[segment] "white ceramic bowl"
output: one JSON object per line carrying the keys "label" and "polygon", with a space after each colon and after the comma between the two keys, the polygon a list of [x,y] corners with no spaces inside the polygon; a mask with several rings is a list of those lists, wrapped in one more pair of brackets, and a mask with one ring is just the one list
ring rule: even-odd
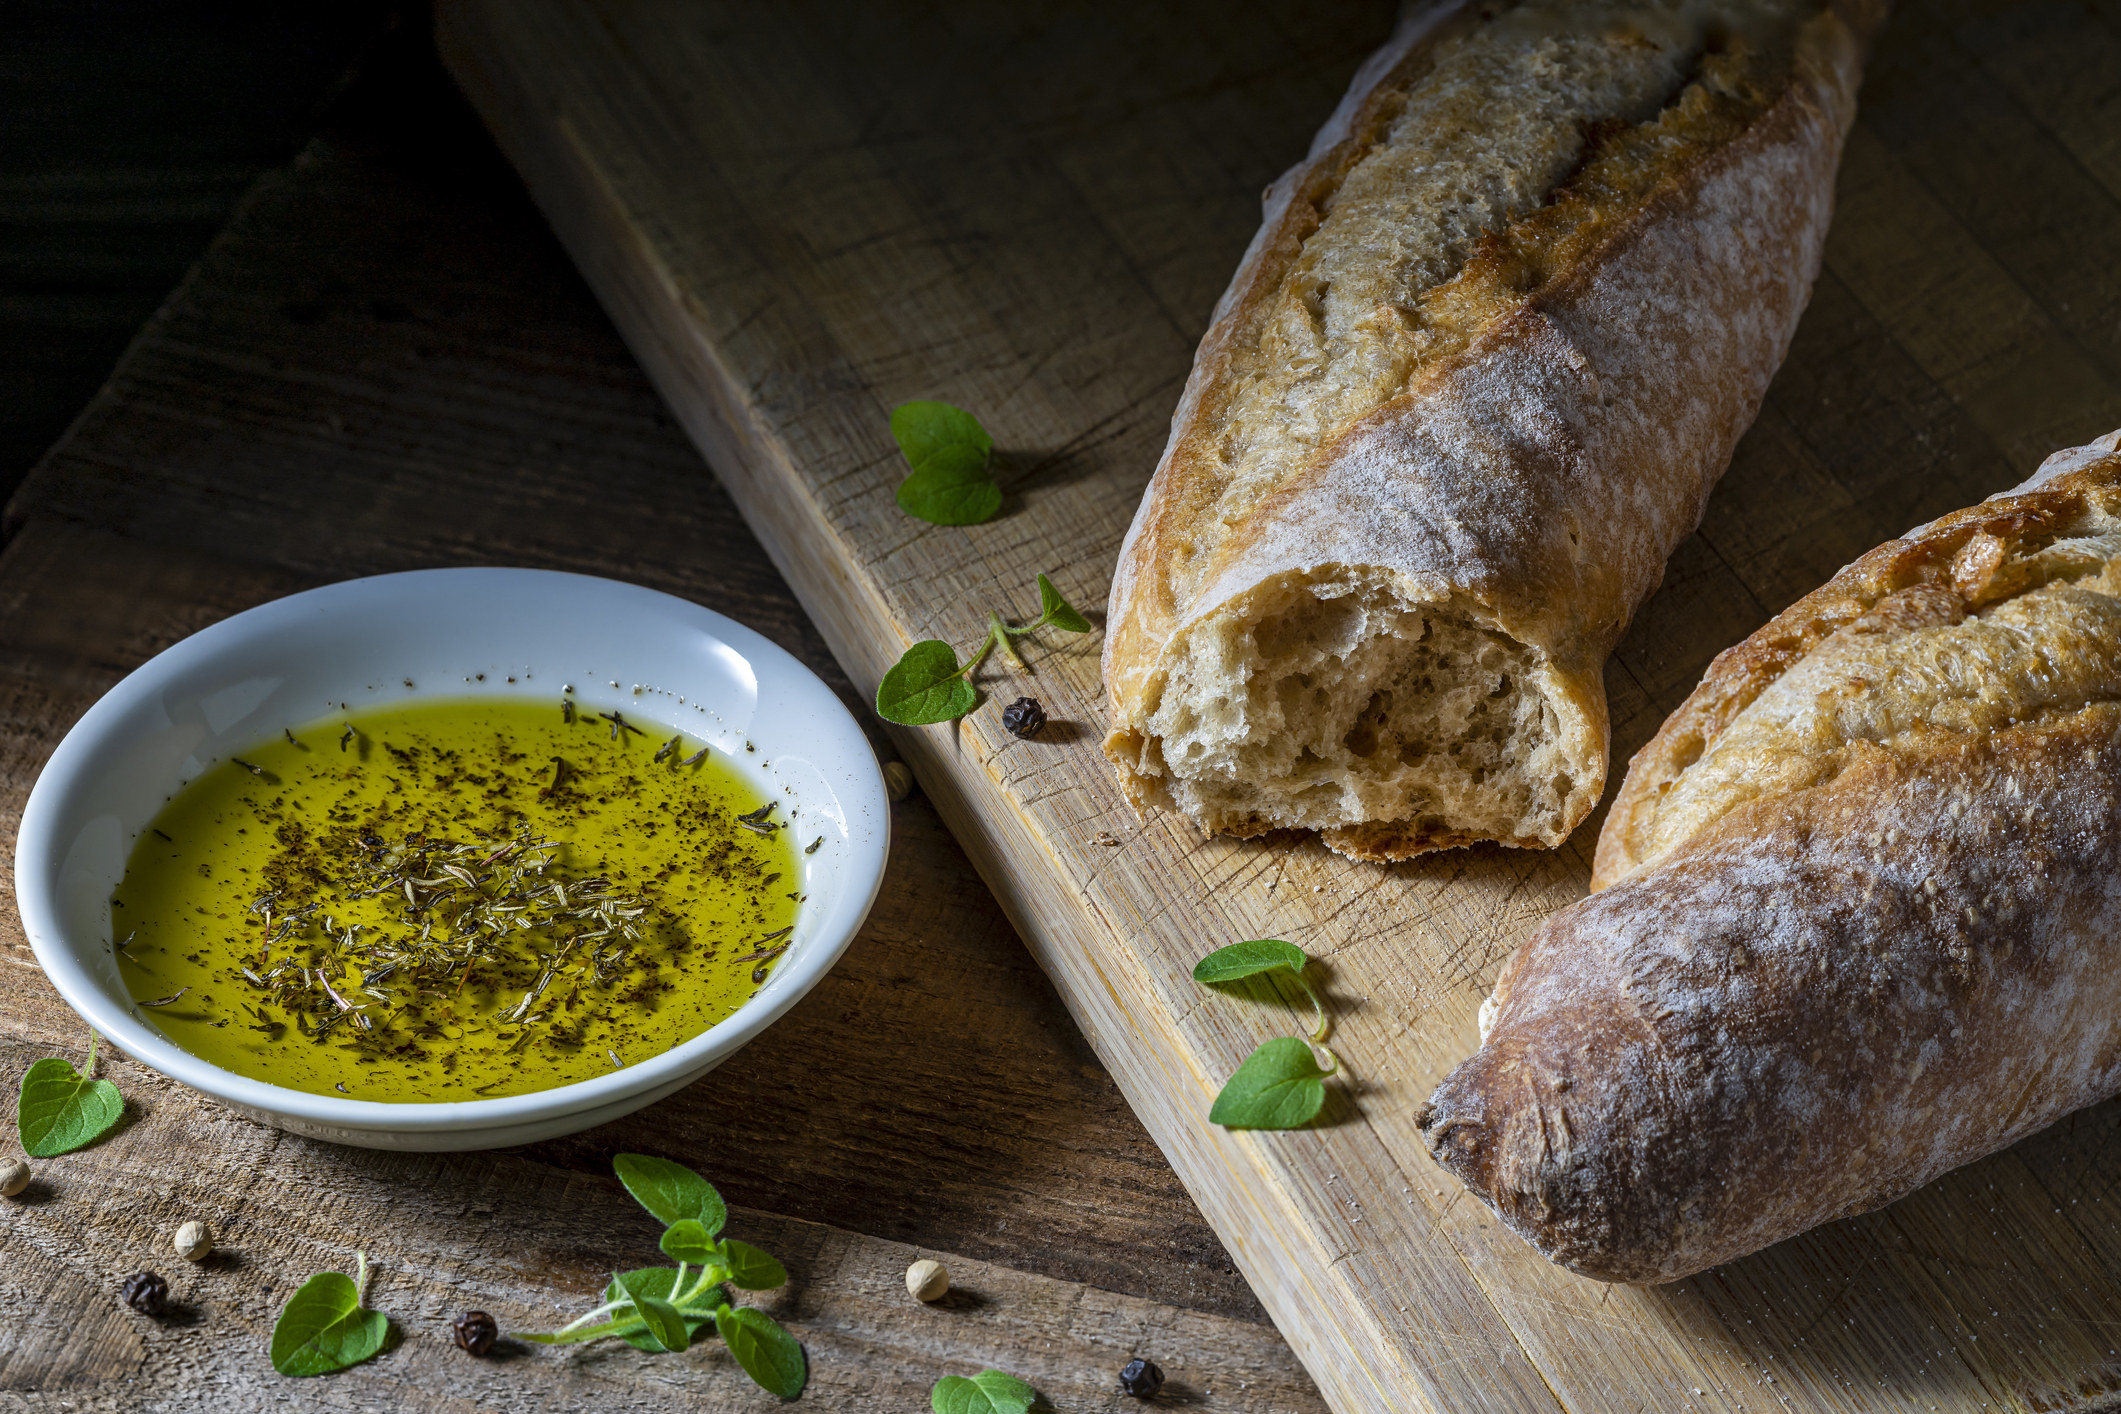
{"label": "white ceramic bowl", "polygon": [[[40,774],[22,817],[16,856],[16,897],[28,938],[48,978],[82,1017],[129,1055],[253,1118],[316,1138],[383,1149],[464,1150],[517,1144],[579,1130],[633,1111],[702,1076],[786,1012],[838,959],[865,918],[879,887],[888,852],[889,812],[878,763],[857,725],[831,691],[788,653],[728,618],[669,595],[605,579],[520,569],[442,569],[359,579],[295,595],[234,616],[176,644],[115,685],[70,731]],[[798,855],[805,895],[789,948],[758,993],[728,1018],[669,1052],[602,1077],[525,1095],[434,1104],[394,1104],[314,1095],[236,1075],[178,1048],[135,1007],[116,968],[110,900],[136,839],[174,791],[214,763],[294,724],[414,698],[521,695],[558,705],[567,685],[585,711],[620,709],[702,740],[763,792],[800,808],[799,833],[825,837],[814,853]]]}

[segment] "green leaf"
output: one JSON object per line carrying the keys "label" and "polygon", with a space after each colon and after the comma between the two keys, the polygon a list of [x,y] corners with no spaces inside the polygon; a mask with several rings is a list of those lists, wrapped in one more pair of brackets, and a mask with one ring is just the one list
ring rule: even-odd
{"label": "green leaf", "polygon": [[1042,603],[1042,621],[1067,632],[1080,633],[1089,631],[1093,625],[1065,600],[1046,575],[1038,574],[1037,581]]}
{"label": "green leaf", "polygon": [[941,401],[915,401],[894,409],[890,424],[912,473],[897,489],[896,502],[906,513],[935,524],[973,525],[991,518],[1000,508],[1003,494],[990,475],[993,441],[973,415]]}
{"label": "green leaf", "polygon": [[787,1400],[799,1396],[807,1381],[807,1362],[800,1343],[766,1314],[754,1308],[725,1306],[715,1313],[717,1328],[729,1350],[749,1376],[763,1388]]}
{"label": "green leaf", "polygon": [[[275,1324],[268,1349],[273,1367],[286,1376],[307,1377],[334,1372],[369,1359],[380,1351],[387,1335],[389,1321],[382,1313],[362,1309],[357,1281],[339,1272],[324,1272],[311,1277],[289,1298]],[[365,1275],[365,1257],[360,1260]]]}
{"label": "green leaf", "polygon": [[635,1199],[652,1214],[668,1225],[688,1218],[698,1221],[711,1236],[719,1232],[727,1220],[726,1204],[714,1187],[690,1169],[669,1160],[622,1152],[613,1159],[615,1172]]}
{"label": "green leaf", "polygon": [[691,1325],[673,1304],[650,1296],[639,1301],[634,1308],[645,1328],[646,1335],[665,1351],[680,1352],[689,1347]]}
{"label": "green leaf", "polygon": [[1193,974],[1195,981],[1209,985],[1218,985],[1280,971],[1288,971],[1314,1007],[1312,1038],[1322,1041],[1328,1032],[1324,1002],[1305,977],[1303,972],[1310,959],[1299,947],[1279,939],[1261,939],[1240,942],[1215,951],[1196,964]]}
{"label": "green leaf", "polygon": [[1196,964],[1193,974],[1194,981],[1206,984],[1234,981],[1280,968],[1300,976],[1309,960],[1302,948],[1278,939],[1261,939],[1235,943],[1210,953]]}
{"label": "green leaf", "polygon": [[614,1274],[613,1283],[630,1300],[649,1337],[663,1350],[678,1352],[688,1348],[690,1334],[687,1323],[678,1310],[665,1296],[651,1291],[648,1282],[637,1279],[636,1273]]}
{"label": "green leaf", "polygon": [[[675,1297],[676,1268],[670,1267],[650,1267],[615,1274],[604,1290],[603,1301],[608,1302],[630,1298],[629,1290],[640,1290],[669,1301]],[[622,1276],[628,1285],[622,1286],[620,1282]]]}
{"label": "green leaf", "polygon": [[770,1290],[787,1284],[788,1274],[780,1261],[761,1250],[731,1238],[724,1242],[722,1260],[730,1273],[729,1280],[738,1287],[747,1290]]}
{"label": "green leaf", "polygon": [[902,510],[919,519],[942,525],[971,525],[990,519],[1001,507],[1004,494],[989,474],[985,458],[966,446],[939,452],[928,464],[902,481],[894,497]]}
{"label": "green leaf", "polygon": [[[621,1308],[626,1318],[616,1322],[612,1333],[643,1352],[652,1354],[665,1352],[665,1348],[647,1329],[646,1325],[631,1308]],[[696,1332],[702,1321],[688,1321],[688,1336]]]}
{"label": "green leaf", "polygon": [[[606,1303],[632,1299],[627,1289],[619,1284],[619,1275],[623,1275],[632,1288],[666,1301],[675,1300],[677,1269],[669,1267],[652,1267],[617,1274],[604,1290],[602,1300]],[[602,1335],[615,1335],[637,1348],[649,1353],[658,1353],[666,1348],[649,1334],[644,1323],[630,1311],[616,1311],[611,1326]],[[688,1336],[696,1336],[700,1328],[712,1322],[712,1312],[696,1312],[680,1306],[679,1311],[686,1319]],[[726,1301],[719,1288],[711,1288],[707,1294],[710,1300]],[[571,1342],[575,1333],[563,1333]]]}
{"label": "green leaf", "polygon": [[92,1030],[85,1073],[77,1072],[67,1061],[48,1057],[33,1062],[21,1079],[18,1106],[18,1132],[25,1152],[32,1157],[50,1157],[77,1150],[99,1139],[117,1124],[123,1113],[124,1101],[116,1086],[107,1080],[92,1080],[97,1038]]}
{"label": "green leaf", "polygon": [[992,438],[972,414],[942,401],[912,401],[895,408],[890,419],[891,430],[910,467],[917,471],[937,453],[949,448],[968,447],[976,450],[983,462],[992,453]]}
{"label": "green leaf", "polygon": [[876,711],[886,720],[905,725],[928,725],[962,717],[977,705],[977,691],[964,678],[954,650],[942,640],[926,640],[914,644],[884,676],[876,692]]}
{"label": "green leaf", "polygon": [[1007,1373],[989,1368],[972,1377],[945,1376],[936,1383],[931,1393],[931,1407],[935,1414],[1024,1414],[1037,1399],[1037,1393],[1029,1384]]}
{"label": "green leaf", "polygon": [[1302,1126],[1315,1117],[1324,1104],[1324,1079],[1333,1072],[1320,1068],[1309,1044],[1300,1039],[1285,1036],[1262,1044],[1243,1063],[1217,1096],[1209,1115],[1210,1122],[1233,1128],[1264,1129],[1289,1129]]}
{"label": "green leaf", "polygon": [[720,1259],[720,1252],[712,1234],[696,1219],[686,1218],[669,1225],[660,1242],[661,1251],[677,1260],[703,1266]]}

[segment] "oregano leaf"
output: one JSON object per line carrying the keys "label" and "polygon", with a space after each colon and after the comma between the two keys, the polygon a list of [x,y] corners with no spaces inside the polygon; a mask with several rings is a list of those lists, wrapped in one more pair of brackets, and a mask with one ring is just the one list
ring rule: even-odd
{"label": "oregano leaf", "polygon": [[970,525],[989,519],[1000,509],[1003,494],[991,477],[992,439],[973,415],[940,401],[914,401],[900,406],[892,412],[891,428],[912,473],[898,488],[895,499],[902,510],[917,518],[943,525]]}
{"label": "oregano leaf", "polygon": [[1277,939],[1258,939],[1234,943],[1210,953],[1196,964],[1192,974],[1195,981],[1206,984],[1234,981],[1281,968],[1300,975],[1309,961],[1307,954],[1296,945]]}
{"label": "oregano leaf", "polygon": [[677,1273],[675,1268],[658,1266],[616,1273],[605,1289],[604,1298],[606,1302],[630,1298],[626,1288],[619,1284],[623,1276],[632,1288],[667,1300],[675,1296],[675,1280]]}
{"label": "oregano leaf", "polygon": [[942,640],[924,640],[913,645],[884,676],[877,689],[875,708],[884,719],[903,725],[929,725],[962,717],[977,705],[978,693],[964,678],[954,650]]}
{"label": "oregano leaf", "polygon": [[1319,1067],[1310,1045],[1299,1038],[1285,1037],[1265,1042],[1246,1059],[1216,1097],[1209,1115],[1210,1122],[1232,1128],[1261,1129],[1293,1129],[1308,1123],[1318,1114],[1325,1100],[1324,1079],[1333,1072]]}
{"label": "oregano leaf", "polygon": [[689,1347],[693,1324],[685,1318],[677,1307],[660,1298],[646,1297],[636,1304],[635,1309],[645,1328],[645,1334],[665,1351],[680,1352]]}
{"label": "oregano leaf", "polygon": [[989,1368],[972,1377],[946,1376],[937,1381],[931,1392],[931,1408],[935,1414],[1025,1414],[1037,1399],[1037,1393],[1031,1385],[1013,1375]]}
{"label": "oregano leaf", "polygon": [[[635,1289],[665,1300],[674,1299],[676,1268],[652,1267],[616,1274],[603,1291],[605,1303],[632,1299],[619,1283],[618,1275],[623,1275]],[[631,1312],[623,1309],[613,1313],[613,1321],[596,1336],[615,1335],[646,1353],[659,1353],[665,1348],[649,1334],[643,1322]],[[711,1312],[684,1311],[689,1336],[696,1335],[700,1328],[712,1321]],[[568,1343],[578,1338],[578,1332],[556,1332],[546,1343]]]}
{"label": "oregano leaf", "polygon": [[1092,626],[1084,616],[1065,600],[1046,575],[1042,573],[1036,576],[1042,604],[1042,621],[1069,633],[1089,632]]}
{"label": "oregano leaf", "polygon": [[1221,985],[1265,974],[1287,972],[1312,1004],[1314,1011],[1312,1038],[1323,1041],[1328,1030],[1324,1001],[1303,974],[1310,959],[1301,948],[1280,939],[1255,939],[1229,945],[1211,953],[1196,964],[1193,974],[1195,981],[1208,985]]}
{"label": "oregano leaf", "polygon": [[649,1212],[667,1225],[688,1218],[700,1222],[711,1236],[718,1233],[726,1222],[727,1206],[713,1186],[690,1169],[669,1160],[622,1152],[614,1158],[614,1170],[628,1191]]}
{"label": "oregano leaf", "polygon": [[763,1312],[751,1307],[723,1306],[715,1312],[716,1327],[736,1361],[759,1386],[784,1399],[794,1399],[801,1393],[807,1381],[807,1361],[799,1341]]}
{"label": "oregano leaf", "polygon": [[917,400],[900,405],[891,413],[890,429],[909,465],[917,471],[937,453],[949,448],[968,447],[975,449],[983,460],[992,454],[993,440],[975,416],[949,403],[935,400]]}
{"label": "oregano leaf", "polygon": [[[369,1359],[381,1350],[388,1333],[388,1318],[378,1312],[362,1309],[359,1283],[341,1272],[324,1272],[311,1277],[288,1300],[277,1319],[270,1339],[269,1354],[274,1368],[286,1376],[307,1377],[334,1372]],[[365,1275],[365,1257],[361,1259],[361,1271]]]}
{"label": "oregano leaf", "polygon": [[730,1274],[729,1281],[737,1287],[747,1290],[770,1290],[787,1284],[788,1275],[783,1265],[774,1257],[746,1243],[732,1239],[724,1241],[721,1259]]}
{"label": "oregano leaf", "polygon": [[680,1353],[690,1345],[688,1324],[676,1307],[663,1295],[655,1292],[634,1273],[614,1274],[612,1282],[630,1301],[648,1336],[663,1350]]}
{"label": "oregano leaf", "polygon": [[693,1218],[683,1218],[672,1224],[667,1228],[660,1241],[661,1250],[673,1259],[697,1265],[705,1265],[720,1258],[719,1246],[704,1224]]}
{"label": "oregano leaf", "polygon": [[967,525],[985,522],[1000,510],[1003,493],[989,473],[985,456],[968,447],[962,446],[943,449],[899,485],[894,498],[901,509],[919,519],[942,525]]}
{"label": "oregano leaf", "polygon": [[108,1080],[92,1080],[97,1038],[92,1030],[85,1072],[77,1072],[68,1061],[45,1057],[32,1063],[20,1082],[18,1102],[18,1133],[25,1152],[32,1157],[51,1157],[80,1149],[107,1134],[122,1118],[125,1101],[116,1086]]}

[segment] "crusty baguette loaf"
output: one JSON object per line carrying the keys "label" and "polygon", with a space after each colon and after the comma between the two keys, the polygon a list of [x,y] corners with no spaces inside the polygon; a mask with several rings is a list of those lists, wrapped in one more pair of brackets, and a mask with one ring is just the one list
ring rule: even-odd
{"label": "crusty baguette loaf", "polygon": [[2047,481],[1946,517],[1870,552],[1723,656],[1634,762],[1600,842],[1596,894],[1550,917],[1508,961],[1483,1012],[1484,1043],[1436,1089],[1420,1121],[1434,1155],[1546,1256],[1589,1277],[1638,1283],[1675,1279],[1839,1217],[1869,1210],[2121,1089],[2121,461],[2119,433],[2050,461]]}
{"label": "crusty baguette loaf", "polygon": [[1105,746],[1135,807],[1175,806],[1211,832],[1317,829],[1342,853],[1379,860],[1486,839],[1556,846],[1593,806],[1604,785],[1608,733],[1601,665],[1679,539],[1689,532],[1780,361],[1817,270],[1840,146],[1852,118],[1862,48],[1884,0],[1671,0],[1627,5],[1530,0],[1516,5],[1419,7],[1363,72],[1303,163],[1269,189],[1265,221],[1204,337],[1164,455],[1126,540],[1112,590],[1104,664],[1112,718]]}

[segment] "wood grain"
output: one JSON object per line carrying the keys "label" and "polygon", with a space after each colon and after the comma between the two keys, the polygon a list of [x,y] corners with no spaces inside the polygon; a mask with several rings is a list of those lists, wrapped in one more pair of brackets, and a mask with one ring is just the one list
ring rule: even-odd
{"label": "wood grain", "polygon": [[[620,1345],[554,1353],[507,1339],[484,1361],[453,1349],[448,1322],[466,1308],[490,1311],[506,1332],[553,1329],[592,1307],[611,1270],[657,1263],[660,1228],[608,1175],[570,1172],[522,1154],[408,1155],[348,1151],[253,1124],[144,1068],[120,1059],[109,1070],[129,1099],[128,1123],[92,1150],[45,1163],[0,1233],[0,1291],[15,1319],[0,1355],[0,1403],[30,1392],[83,1409],[265,1408],[295,1397],[307,1408],[757,1410],[779,1403],[750,1385],[717,1341],[653,1360]],[[781,1291],[750,1296],[805,1343],[812,1375],[803,1408],[919,1409],[937,1377],[1001,1364],[1030,1380],[1060,1409],[1109,1412],[1138,1406],[1118,1394],[1114,1372],[1138,1351],[1156,1351],[1183,1401],[1211,1408],[1304,1411],[1320,1408],[1296,1362],[1254,1324],[738,1206],[727,1231],[782,1258],[792,1279]],[[296,1384],[273,1373],[262,1352],[287,1293],[317,1270],[351,1270],[357,1249],[371,1260],[370,1306],[392,1317],[394,1340],[385,1357],[342,1374]],[[148,1267],[168,1279],[175,1310],[159,1322],[134,1315],[115,1298],[124,1275]],[[953,1272],[954,1296],[926,1307],[906,1294],[902,1273],[917,1256],[941,1257]],[[216,1232],[216,1254],[194,1267],[168,1248],[176,1226],[202,1220]],[[0,1041],[0,1066],[16,1073],[44,1047]]]}
{"label": "wood grain", "polygon": [[[580,1308],[611,1266],[651,1260],[654,1231],[610,1181],[611,1154],[644,1149],[695,1164],[742,1206],[740,1234],[789,1259],[798,1279],[779,1299],[815,1362],[803,1408],[921,1408],[933,1379],[987,1362],[1032,1376],[1062,1408],[1112,1408],[1112,1373],[1134,1353],[1160,1360],[1202,1409],[1316,1414],[1324,1406],[923,795],[895,806],[892,869],[869,923],[840,964],[794,1012],[706,1081],[614,1126],[501,1155],[411,1161],[294,1140],[234,1118],[122,1060],[113,1072],[134,1103],[126,1128],[106,1145],[45,1163],[27,1202],[0,1206],[0,1408],[263,1409],[294,1399],[344,1409],[760,1409],[772,1403],[707,1351],[658,1363],[627,1351],[532,1352],[484,1365],[446,1347],[445,1317],[472,1304],[533,1327]],[[691,596],[759,627],[854,696],[785,585],[666,412],[431,56],[397,54],[351,96],[328,139],[264,182],[11,507],[0,571],[0,850],[10,850],[26,789],[66,728],[112,681],[175,639],[250,605],[334,577],[424,565],[502,561],[611,573]],[[378,1264],[377,1304],[397,1321],[403,1342],[370,1367],[301,1385],[270,1374],[263,1335],[287,1288],[359,1247]],[[85,1033],[37,972],[12,915],[0,919],[0,1077],[40,1054],[78,1054]],[[143,1263],[168,1275],[192,1309],[166,1327],[121,1310],[113,1283]],[[937,1311],[912,1305],[898,1281],[915,1250],[946,1256],[967,1296]],[[227,1256],[195,1274],[157,1245],[192,1215],[219,1228]]]}
{"label": "wood grain", "polygon": [[[916,637],[972,642],[986,608],[1022,611],[1033,572],[1049,572],[1079,602],[1098,602],[1212,300],[1253,228],[1258,187],[1295,157],[1388,16],[1384,7],[927,6],[887,15],[798,3],[774,8],[444,0],[437,17],[445,56],[670,405],[713,464],[856,684],[865,687]],[[2084,1406],[2121,1388],[2121,1361],[2096,1338],[2121,1276],[2121,1237],[2105,1214],[2048,1202],[2061,1160],[2023,1145],[1893,1206],[1667,1289],[1604,1289],[1546,1267],[1429,1165],[1411,1121],[1422,1096],[1474,1040],[1474,1009],[1501,958],[1536,919],[1583,892],[1589,833],[1549,856],[1476,849],[1388,868],[1350,864],[1290,839],[1200,842],[1168,817],[1132,818],[1094,748],[1101,696],[1092,647],[1062,646],[1040,657],[1038,689],[1061,738],[1016,742],[987,707],[958,726],[895,735],[1069,1006],[1336,1410],[1971,1409]],[[2109,99],[2087,57],[2113,52],[2111,9],[1954,1],[1904,12],[1886,35],[1844,172],[1825,276],[1764,416],[1608,672],[1619,755],[1638,746],[1717,652],[1878,538],[2017,481],[2041,454],[2121,424],[2121,383],[2111,356],[2110,145],[2093,111]],[[1187,972],[1209,948],[1261,934],[1288,937],[1325,959],[1352,1081],[1314,1130],[1233,1136],[1202,1122],[1216,1085],[1285,1019],[1201,994]],[[918,527],[895,512],[888,408],[924,395],[973,407],[1006,449],[1004,515],[963,531]]]}

